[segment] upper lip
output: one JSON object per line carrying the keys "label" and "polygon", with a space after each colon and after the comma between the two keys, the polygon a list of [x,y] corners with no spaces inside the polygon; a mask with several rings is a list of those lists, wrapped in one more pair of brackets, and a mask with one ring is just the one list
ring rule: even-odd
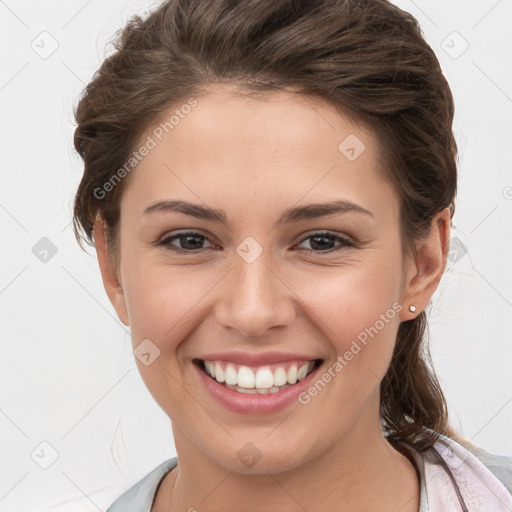
{"label": "upper lip", "polygon": [[317,357],[292,353],[276,352],[253,353],[237,351],[229,351],[231,352],[213,353],[204,355],[198,358],[204,361],[225,361],[237,364],[251,366],[260,366],[268,364],[274,364],[295,361],[309,361],[321,359]]}

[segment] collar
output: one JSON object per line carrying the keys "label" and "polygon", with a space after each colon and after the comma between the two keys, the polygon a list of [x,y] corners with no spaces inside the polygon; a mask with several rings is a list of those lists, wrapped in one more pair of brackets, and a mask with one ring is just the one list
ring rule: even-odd
{"label": "collar", "polygon": [[423,471],[429,512],[466,512],[470,511],[501,512],[512,512],[512,496],[505,487],[475,455],[455,441],[442,435],[441,434],[433,447],[421,454],[424,460]]}

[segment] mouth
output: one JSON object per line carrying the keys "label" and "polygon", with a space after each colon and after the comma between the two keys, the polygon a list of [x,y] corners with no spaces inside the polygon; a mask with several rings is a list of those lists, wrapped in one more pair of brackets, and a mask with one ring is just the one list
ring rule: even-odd
{"label": "mouth", "polygon": [[296,385],[307,377],[323,363],[323,359],[314,359],[307,361],[302,360],[296,361],[291,360],[286,362],[256,366],[247,366],[225,361],[193,359],[193,363],[210,379],[230,390],[239,393],[257,395],[265,395],[277,393]]}

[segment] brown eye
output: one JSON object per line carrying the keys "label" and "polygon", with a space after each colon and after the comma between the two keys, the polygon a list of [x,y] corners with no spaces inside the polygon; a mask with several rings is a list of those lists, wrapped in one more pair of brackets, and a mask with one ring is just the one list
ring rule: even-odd
{"label": "brown eye", "polygon": [[[328,232],[317,232],[319,233],[314,233],[303,239],[301,242],[309,241],[311,249],[298,249],[302,252],[315,253],[329,252],[330,253],[355,245],[347,239],[334,233]],[[337,241],[342,243],[337,247],[333,246]]]}
{"label": "brown eye", "polygon": [[[156,244],[165,247],[177,252],[186,253],[192,253],[200,251],[204,242],[209,240],[206,236],[200,233],[192,231],[187,232],[183,232],[172,235],[168,235]],[[179,246],[178,247],[172,242],[178,241]]]}

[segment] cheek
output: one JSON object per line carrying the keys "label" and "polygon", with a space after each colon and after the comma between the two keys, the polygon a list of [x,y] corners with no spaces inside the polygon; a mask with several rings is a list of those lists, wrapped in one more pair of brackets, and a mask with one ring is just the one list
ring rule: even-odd
{"label": "cheek", "polygon": [[373,255],[348,268],[322,273],[316,273],[313,280],[305,275],[297,275],[293,288],[306,306],[304,310],[310,322],[318,328],[330,347],[333,360],[342,357],[343,371],[334,372],[338,375],[344,374],[343,380],[347,379],[351,384],[358,383],[368,392],[370,388],[378,385],[378,379],[382,379],[390,363],[400,322],[399,314],[402,308],[400,300],[400,277],[401,269],[398,254],[382,251],[376,251]]}
{"label": "cheek", "polygon": [[371,257],[345,267],[318,270],[314,272],[295,273],[292,285],[298,296],[311,312],[311,319],[317,318],[316,324],[321,325],[332,335],[345,340],[351,335],[355,336],[366,328],[374,325],[384,314],[390,320],[398,321],[395,314],[397,308],[399,308],[401,267],[397,263],[391,264],[392,259],[384,253],[375,252]]}
{"label": "cheek", "polygon": [[[197,315],[201,308],[201,300],[213,286],[214,282],[205,275],[200,279],[198,273],[194,278],[185,270],[173,269],[157,266],[147,265],[131,275],[127,281],[125,292],[130,324],[132,343],[139,372],[148,389],[157,403],[172,417],[180,417],[180,411],[186,410],[189,398],[183,391],[186,381],[178,356],[180,344],[192,335],[200,322]],[[149,352],[154,359],[149,364],[145,364],[144,359],[136,356],[140,353]]]}
{"label": "cheek", "polygon": [[196,276],[188,275],[187,270],[181,271],[155,267],[142,270],[132,277],[126,290],[127,304],[133,338],[150,338],[159,345],[161,350],[168,350],[176,347],[180,340],[180,335],[186,327],[188,319],[193,316],[194,308],[205,294],[208,289],[208,278],[200,279]]}
{"label": "cheek", "polygon": [[[323,291],[322,296],[315,294],[308,303],[309,316],[315,323],[331,352],[329,360],[323,371],[300,398],[304,407],[304,419],[305,425],[312,418],[322,418],[325,425],[329,425],[330,434],[315,443],[327,443],[346,430],[364,412],[368,405],[377,403],[380,383],[387,371],[392,357],[399,323],[399,314],[402,308],[398,298],[396,282],[389,276],[384,280],[376,281],[379,273],[374,274],[375,279],[369,279],[373,272],[362,272],[359,276],[354,273],[341,279],[326,279],[325,283],[320,280],[317,284]],[[303,289],[305,297],[309,293]]]}

